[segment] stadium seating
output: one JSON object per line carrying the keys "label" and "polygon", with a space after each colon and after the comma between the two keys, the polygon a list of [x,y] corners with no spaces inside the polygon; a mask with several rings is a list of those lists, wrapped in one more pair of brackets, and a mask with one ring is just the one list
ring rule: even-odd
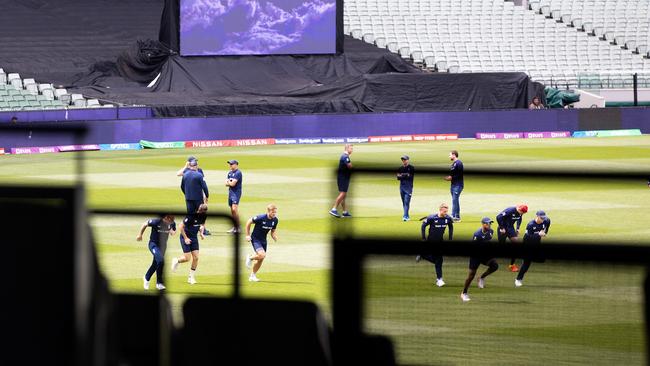
{"label": "stadium seating", "polygon": [[[503,0],[472,0],[460,2],[452,2],[444,0],[347,0],[344,6],[344,32],[356,38],[382,46],[432,71],[451,72],[480,72],[511,71],[526,72],[535,80],[545,84],[561,87],[615,88],[632,86],[632,73],[639,73],[639,87],[650,87],[650,60],[616,44],[611,44],[576,28],[572,23],[560,23],[562,11],[554,13],[560,18],[552,18],[550,7],[545,5],[544,12],[535,4],[531,10]],[[644,32],[642,27],[633,37],[640,38]],[[572,19],[567,15],[564,19]]]}
{"label": "stadium seating", "polygon": [[28,78],[22,79],[18,73],[7,73],[0,67],[0,111],[14,110],[12,111],[72,108],[90,108],[111,107],[114,105],[108,104],[102,105],[98,99],[86,99],[80,94],[69,94],[66,89],[56,89],[52,84],[46,83],[38,83],[32,78]]}

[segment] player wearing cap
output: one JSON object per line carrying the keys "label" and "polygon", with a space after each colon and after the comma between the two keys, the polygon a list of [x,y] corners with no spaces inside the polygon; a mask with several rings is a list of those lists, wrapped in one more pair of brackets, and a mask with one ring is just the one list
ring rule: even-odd
{"label": "player wearing cap", "polygon": [[176,175],[180,177],[184,175],[183,174],[189,170],[190,170],[190,164],[192,161],[196,161],[197,169],[197,170],[201,175],[205,175],[204,174],[203,170],[199,167],[198,166],[198,160],[197,158],[193,156],[189,156],[185,164],[182,168],[178,170]]}
{"label": "player wearing cap", "polygon": [[[545,212],[541,210],[536,212],[536,218],[530,221],[526,227],[526,231],[524,235],[523,242],[525,245],[534,244],[532,245],[540,244],[542,239],[547,236],[552,221],[547,216]],[[523,284],[523,279],[526,273],[529,269],[532,262],[530,258],[524,258],[524,261],[515,281],[515,286],[520,288]]]}
{"label": "player wearing cap", "polygon": [[[249,277],[249,281],[254,282],[258,282],[260,281],[256,276],[265,258],[267,250],[267,235],[270,230],[272,239],[277,242],[278,239],[276,233],[277,226],[279,221],[277,217],[277,207],[273,204],[269,204],[267,207],[267,213],[255,216],[248,220],[246,224],[246,240],[251,242],[251,243],[256,254],[246,256],[246,268],[252,268],[252,271]],[[256,224],[251,235],[250,229],[252,224]]]}
{"label": "player wearing cap", "polygon": [[452,199],[452,217],[455,222],[461,222],[460,213],[460,208],[459,197],[464,188],[464,167],[462,161],[458,157],[459,155],[457,150],[453,150],[449,152],[449,157],[452,162],[450,169],[451,171],[449,176],[445,177],[445,180],[450,181],[450,191]]}
{"label": "player wearing cap", "polygon": [[[482,289],[485,287],[485,278],[497,270],[498,270],[498,264],[495,258],[491,257],[470,257],[469,262],[469,271],[468,276],[465,281],[464,288],[461,294],[461,299],[465,302],[470,301],[470,298],[468,294],[468,290],[481,263],[489,267],[478,279],[478,287]],[[489,242],[493,236],[493,231],[490,226],[493,222],[489,217],[485,217],[481,220],[482,226],[474,234],[472,240],[478,244],[484,244]]]}
{"label": "player wearing cap", "polygon": [[415,169],[410,163],[409,155],[405,155],[401,157],[402,164],[399,168],[397,174],[397,178],[400,182],[400,194],[403,206],[403,221],[410,221],[409,213],[410,203],[412,195],[413,189],[414,175]]}
{"label": "player wearing cap", "polygon": [[[495,217],[498,224],[498,240],[500,244],[505,243],[506,239],[510,239],[511,242],[515,243],[519,241],[518,237],[523,215],[528,211],[528,206],[524,204],[522,204],[515,206],[506,208]],[[516,272],[520,269],[515,264],[515,259],[513,258],[509,266],[510,272]]]}
{"label": "player wearing cap", "polygon": [[238,160],[230,160],[226,162],[230,167],[225,184],[228,188],[228,205],[231,209],[231,213],[235,222],[235,226],[228,231],[230,233],[240,233],[240,222],[238,208],[242,194],[242,172],[238,168]]}
{"label": "player wearing cap", "polygon": [[[453,221],[451,217],[447,215],[448,210],[448,206],[446,203],[442,203],[439,207],[438,213],[430,215],[421,219],[422,223],[421,230],[422,240],[434,243],[443,241],[444,233],[447,227],[449,228],[449,240],[452,240],[453,236]],[[437,278],[436,284],[439,288],[445,285],[442,268],[443,262],[443,257],[440,255],[434,255],[429,254],[425,255],[418,255],[415,262],[419,262],[421,258],[426,260],[434,264]],[[429,234],[427,238],[426,234],[426,227],[429,226]]]}
{"label": "player wearing cap", "polygon": [[180,187],[185,196],[186,202],[187,213],[192,214],[196,213],[199,206],[204,203],[207,203],[209,195],[208,188],[202,173],[198,172],[198,160],[193,159],[188,162],[188,170],[184,172]]}
{"label": "player wearing cap", "polygon": [[[336,199],[333,207],[329,212],[329,214],[337,218],[344,217],[350,217],[352,216],[347,210],[345,201],[350,181],[352,165],[350,157],[353,151],[353,144],[346,144],[343,153],[340,158],[337,173],[337,182],[339,194]],[[339,214],[337,209],[340,204],[343,210],[342,214]]]}
{"label": "player wearing cap", "polygon": [[204,225],[207,218],[207,214],[208,208],[207,204],[201,204],[195,213],[187,215],[181,223],[178,228],[180,232],[180,242],[183,253],[183,255],[177,258],[174,258],[172,262],[172,271],[175,272],[180,264],[192,260],[188,281],[189,284],[196,284],[195,273],[198,265],[199,255],[199,244],[198,235],[204,240]]}
{"label": "player wearing cap", "polygon": [[145,290],[149,290],[149,282],[155,271],[157,278],[156,288],[159,290],[164,290],[163,278],[164,256],[166,249],[169,235],[174,235],[176,228],[173,215],[168,214],[160,218],[150,219],[142,225],[139,233],[136,238],[136,241],[141,241],[144,233],[147,227],[151,227],[150,239],[148,244],[149,250],[153,256],[153,260],[143,279],[143,286]]}

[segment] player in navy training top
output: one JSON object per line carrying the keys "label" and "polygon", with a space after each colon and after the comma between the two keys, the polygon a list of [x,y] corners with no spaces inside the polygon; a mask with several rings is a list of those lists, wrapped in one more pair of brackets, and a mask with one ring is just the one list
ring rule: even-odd
{"label": "player in navy training top", "polygon": [[172,266],[172,272],[176,271],[180,263],[184,263],[192,260],[190,272],[188,279],[188,283],[192,284],[196,284],[195,274],[199,258],[199,244],[198,235],[204,240],[204,225],[206,221],[208,208],[207,204],[201,204],[196,213],[186,216],[178,229],[181,233],[180,240],[181,247],[183,252],[182,256],[173,259]]}
{"label": "player in navy training top", "polygon": [[[524,204],[522,204],[515,206],[506,208],[495,217],[498,224],[498,240],[500,244],[504,244],[507,238],[513,243],[517,243],[520,239],[518,237],[523,215],[528,211],[528,206]],[[515,264],[515,258],[512,258],[509,266],[510,272],[516,272],[520,269]]]}
{"label": "player in navy training top", "polygon": [[[339,194],[336,199],[333,207],[329,212],[329,214],[337,218],[344,217],[351,217],[351,214],[347,211],[346,204],[346,197],[349,186],[351,174],[352,165],[350,157],[353,151],[353,144],[346,144],[344,151],[339,160],[337,175],[337,182]],[[337,209],[340,204],[343,210],[342,214],[339,214]]]}
{"label": "player in navy training top", "polygon": [[208,201],[209,193],[203,174],[198,172],[198,160],[192,160],[188,163],[189,165],[188,170],[184,172],[180,187],[185,196],[186,201],[187,213],[191,214],[195,213],[199,205]]}
{"label": "player in navy training top", "polygon": [[[498,264],[495,258],[487,256],[489,257],[470,257],[469,262],[469,271],[468,276],[465,281],[463,292],[461,294],[461,299],[465,302],[470,300],[468,293],[468,289],[476,274],[477,270],[481,264],[487,265],[489,268],[478,278],[478,287],[482,289],[485,287],[485,278],[494,272],[498,269]],[[475,232],[472,241],[480,245],[488,243],[492,239],[494,231],[490,228],[493,221],[488,217],[484,217],[481,221],[482,227]]]}
{"label": "player in navy training top", "polygon": [[[439,242],[443,241],[444,232],[448,226],[449,229],[449,240],[452,240],[453,236],[453,221],[451,217],[447,215],[448,209],[448,205],[445,203],[441,203],[438,214],[433,214],[421,219],[422,221],[421,231],[422,239],[431,242]],[[434,255],[429,254],[425,255],[418,255],[415,260],[419,262],[420,258],[424,259],[434,264],[437,278],[436,284],[439,288],[445,285],[442,268],[443,262],[443,257],[440,255]],[[428,238],[426,235],[426,229],[429,225],[429,229]]]}
{"label": "player in navy training top", "polygon": [[242,187],[243,181],[241,172],[238,168],[238,160],[230,160],[226,162],[230,167],[225,184],[228,188],[228,205],[231,209],[231,213],[235,221],[235,226],[228,231],[234,234],[240,232],[240,220],[238,210],[238,208],[242,194]]}
{"label": "player in navy training top", "polygon": [[[256,275],[259,270],[265,258],[267,250],[267,235],[269,230],[274,241],[278,240],[276,232],[279,221],[277,217],[277,207],[273,204],[267,205],[267,213],[255,216],[248,220],[246,224],[246,240],[251,242],[251,243],[256,254],[246,256],[246,267],[251,268],[252,266],[252,271],[249,277],[249,281],[254,282],[260,282]],[[252,224],[256,224],[251,235],[250,229]]]}
{"label": "player in navy training top", "polygon": [[[528,223],[523,239],[524,245],[534,244],[540,244],[542,239],[547,236],[550,228],[551,222],[550,218],[547,217],[545,212],[541,210],[536,212],[536,218]],[[515,286],[520,288],[523,284],[523,279],[526,273],[529,269],[532,262],[530,258],[524,258],[524,261],[515,281]]]}
{"label": "player in navy training top", "polygon": [[460,208],[459,197],[464,188],[464,167],[462,161],[458,159],[458,151],[452,150],[449,155],[449,157],[452,163],[450,167],[450,175],[445,178],[445,180],[450,181],[450,191],[452,199],[452,215],[451,215],[455,222],[460,222]]}
{"label": "player in navy training top", "polygon": [[166,249],[169,235],[174,235],[176,228],[173,215],[168,214],[161,218],[150,219],[142,225],[139,233],[136,238],[136,241],[141,241],[144,233],[147,227],[151,227],[150,239],[148,244],[149,250],[153,256],[153,260],[143,279],[143,286],[145,290],[149,290],[149,282],[155,271],[157,278],[156,288],[163,291],[165,288],[163,281],[164,256]]}
{"label": "player in navy training top", "polygon": [[403,221],[410,221],[409,213],[410,203],[412,195],[415,170],[413,166],[410,164],[410,160],[408,155],[401,156],[402,166],[398,168],[397,178],[400,182],[400,194],[403,206]]}

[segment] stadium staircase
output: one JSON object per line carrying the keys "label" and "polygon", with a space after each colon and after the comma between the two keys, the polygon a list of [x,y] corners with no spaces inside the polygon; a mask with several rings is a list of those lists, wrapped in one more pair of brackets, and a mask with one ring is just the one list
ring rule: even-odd
{"label": "stadium staircase", "polygon": [[[647,43],[648,30],[642,26],[647,23],[647,0],[640,1],[646,5],[632,6],[630,0],[629,11],[639,11],[636,23],[628,22],[620,26],[629,39],[626,43],[619,35],[619,9],[629,10],[627,6],[614,6],[615,13],[602,15],[607,19],[595,34],[590,27],[598,22],[587,22],[588,31],[584,31],[585,22],[579,22],[580,17],[589,19],[576,9],[575,14],[566,13],[554,3],[585,3],[583,9],[589,9],[594,0],[574,1],[554,0],[531,4],[530,8],[516,6],[513,2],[500,0],[471,0],[460,2],[441,0],[347,0],[344,6],[344,33],[389,50],[427,70],[442,72],[526,72],[535,81],[562,88],[621,88],[632,87],[632,74],[639,73],[639,87],[650,87],[650,61],[643,43]],[[610,9],[615,0],[597,0],[605,3],[601,9]]]}

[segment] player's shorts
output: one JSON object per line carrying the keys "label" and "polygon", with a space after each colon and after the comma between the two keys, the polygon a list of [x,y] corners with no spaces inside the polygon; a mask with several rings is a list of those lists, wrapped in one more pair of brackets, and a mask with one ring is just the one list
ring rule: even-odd
{"label": "player's shorts", "polygon": [[337,177],[337,181],[338,189],[339,192],[347,192],[348,190],[350,181],[349,178],[345,177]]}
{"label": "player's shorts", "polygon": [[239,204],[241,196],[241,194],[237,194],[232,192],[229,192],[228,199],[228,206],[232,206],[234,204]]}
{"label": "player's shorts", "polygon": [[469,262],[469,268],[470,270],[474,270],[478,269],[481,264],[488,266],[489,266],[489,262],[495,258],[474,257],[470,257]]}
{"label": "player's shorts", "polygon": [[180,236],[180,241],[183,253],[189,253],[196,250],[198,251],[199,249],[199,243],[198,238],[190,238],[191,240],[191,244],[189,245],[185,244],[185,242],[182,236]]}
{"label": "player's shorts", "polygon": [[502,227],[499,227],[497,232],[498,232],[499,239],[500,238],[505,237],[509,238],[518,237],[517,232],[514,227],[505,227],[505,232],[503,235],[501,232]]}
{"label": "player's shorts", "polygon": [[267,242],[265,241],[258,240],[254,238],[253,237],[251,243],[253,247],[255,252],[256,252],[260,249],[264,250],[266,253],[267,249]]}

